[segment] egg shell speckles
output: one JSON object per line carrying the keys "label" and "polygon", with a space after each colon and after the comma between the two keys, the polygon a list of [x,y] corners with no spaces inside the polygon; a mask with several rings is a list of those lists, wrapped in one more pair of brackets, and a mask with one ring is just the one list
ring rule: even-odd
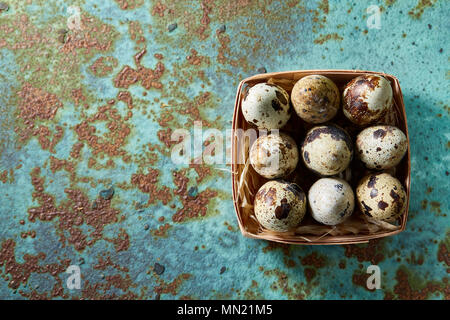
{"label": "egg shell speckles", "polygon": [[246,121],[253,124],[259,128],[270,129],[278,129],[283,127],[287,123],[291,116],[289,100],[289,95],[284,89],[276,85],[267,83],[259,83],[248,89],[242,102],[242,112]]}
{"label": "egg shell speckles", "polygon": [[336,114],[339,109],[340,101],[340,94],[338,89],[334,82],[325,76],[317,75],[310,75],[300,79],[294,86],[291,93],[291,100],[294,108],[299,117],[307,122],[316,124],[325,122],[331,120]]}
{"label": "egg shell speckles", "polygon": [[307,134],[303,143],[301,150],[303,161],[308,168],[320,175],[327,176],[338,174],[345,170],[351,162],[353,155],[353,144],[349,135],[340,127],[333,125],[329,125],[325,126],[320,126],[312,128]]}
{"label": "egg shell speckles", "polygon": [[370,75],[366,74],[355,78],[347,84],[343,92],[343,111],[345,116],[352,122],[358,125],[367,125],[373,123],[382,117],[391,107],[393,103],[393,92],[389,81],[383,77],[378,75]]}
{"label": "egg shell speckles", "polygon": [[358,134],[356,141],[356,147],[360,160],[364,163],[367,168],[381,170],[391,168],[399,164],[406,152],[408,147],[407,139],[404,133],[399,129],[397,127],[385,125],[380,125],[378,126],[373,126],[365,129]]}
{"label": "egg shell speckles", "polygon": [[315,182],[310,189],[308,193],[308,200],[312,217],[319,222],[326,225],[336,225],[346,220],[353,212],[355,203],[353,191],[351,187],[345,180],[333,178],[322,178]]}
{"label": "egg shell speckles", "polygon": [[254,208],[255,216],[262,226],[270,230],[283,232],[291,230],[299,225],[303,218],[306,212],[306,205],[307,203],[306,196],[302,189],[296,184],[281,180],[274,180],[266,183],[259,189],[255,197]]}
{"label": "egg shell speckles", "polygon": [[269,179],[279,178],[284,177],[291,173],[297,166],[299,155],[297,146],[294,140],[289,135],[282,133],[261,136],[255,141],[250,150],[250,162],[255,171],[262,176]]}
{"label": "egg shell speckles", "polygon": [[359,183],[356,192],[359,207],[364,214],[375,219],[389,222],[393,222],[406,210],[406,194],[404,189],[399,180],[386,173],[379,173],[365,176]]}

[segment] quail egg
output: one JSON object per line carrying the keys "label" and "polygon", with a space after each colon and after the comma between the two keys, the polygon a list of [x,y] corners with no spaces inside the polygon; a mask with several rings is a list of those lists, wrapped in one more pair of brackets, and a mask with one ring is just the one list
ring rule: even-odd
{"label": "quail egg", "polygon": [[356,149],[362,162],[370,169],[376,169],[378,170],[391,168],[399,164],[407,150],[407,139],[404,133],[396,127],[387,125],[379,125],[367,128],[359,133],[356,140]]}
{"label": "quail egg", "polygon": [[339,174],[347,168],[351,161],[353,156],[353,145],[350,136],[340,127],[333,125],[328,125],[324,126],[318,126],[311,129],[306,136],[301,149],[302,156],[305,164],[309,169],[323,176],[327,176]]}
{"label": "quail egg", "polygon": [[253,124],[259,128],[270,129],[278,129],[283,127],[288,121],[291,115],[290,111],[289,96],[287,92],[282,88],[276,85],[267,83],[259,83],[250,88],[247,92],[242,102],[242,112],[246,121]]}
{"label": "quail egg", "polygon": [[352,213],[354,209],[354,194],[352,188],[345,180],[333,178],[322,178],[315,182],[310,189],[308,193],[308,200],[312,216],[317,221],[326,225],[336,225],[347,219]]}
{"label": "quail egg", "polygon": [[339,109],[340,99],[339,90],[332,80],[322,75],[310,75],[304,77],[297,81],[292,90],[291,99],[294,109],[300,118],[307,122],[316,124],[328,121],[334,117]]}
{"label": "quail egg", "polygon": [[365,75],[359,76],[350,81],[346,86],[343,93],[343,111],[345,116],[352,122],[361,126],[373,123],[385,115],[393,103],[393,92],[389,81],[384,78],[383,76],[367,74]]}
{"label": "quail egg", "polygon": [[399,180],[386,173],[380,173],[376,174],[371,174],[366,176],[360,181],[356,191],[357,198],[359,207],[364,214],[377,220],[381,220],[389,222],[393,222],[403,213],[406,208],[406,194],[404,189]]}
{"label": "quail egg", "polygon": [[297,146],[294,140],[289,135],[282,133],[277,134],[270,134],[259,137],[253,144],[250,150],[250,163],[257,173],[266,178],[271,179],[284,177],[291,173],[297,166],[299,155]]}
{"label": "quail egg", "polygon": [[257,219],[261,225],[270,230],[285,232],[297,227],[302,220],[306,212],[306,196],[302,189],[297,184],[288,182],[281,180],[274,180],[266,183],[259,189],[255,197],[254,206],[254,211]]}

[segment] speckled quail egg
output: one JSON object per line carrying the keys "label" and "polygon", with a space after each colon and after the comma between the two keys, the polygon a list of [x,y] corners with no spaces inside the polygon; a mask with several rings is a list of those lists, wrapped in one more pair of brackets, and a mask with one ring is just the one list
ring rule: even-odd
{"label": "speckled quail egg", "polygon": [[350,137],[344,129],[334,125],[328,125],[324,126],[318,126],[311,129],[306,136],[301,149],[302,156],[305,164],[309,169],[321,175],[326,176],[335,175],[345,170],[351,162],[353,155],[353,145]]}
{"label": "speckled quail egg", "polygon": [[297,146],[294,140],[289,135],[282,133],[274,134],[264,135],[258,138],[253,144],[250,150],[250,163],[257,173],[266,178],[271,179],[284,177],[291,173],[297,166],[299,155]]}
{"label": "speckled quail egg", "polygon": [[383,76],[366,74],[355,78],[347,84],[343,92],[343,111],[346,117],[352,122],[358,125],[365,125],[373,123],[385,115],[393,103],[393,92],[389,81],[382,77]]}
{"label": "speckled quail egg", "polygon": [[248,89],[242,103],[242,112],[246,121],[255,125],[259,128],[270,129],[278,129],[283,127],[287,123],[291,116],[289,100],[289,95],[284,89],[276,85],[267,83],[259,83]]}
{"label": "speckled quail egg", "polygon": [[304,77],[297,81],[292,90],[291,95],[291,100],[294,108],[299,117],[307,122],[316,124],[328,121],[334,117],[339,109],[340,99],[340,94],[338,89],[334,82],[325,76],[319,75],[310,75]]}
{"label": "speckled quail egg", "polygon": [[310,189],[308,193],[308,200],[312,216],[317,221],[326,225],[336,225],[347,219],[352,213],[354,209],[354,194],[352,188],[345,180],[333,178],[322,178],[315,182]]}
{"label": "speckled quail egg", "polygon": [[406,209],[406,194],[404,189],[399,180],[386,173],[379,173],[365,176],[359,183],[356,192],[359,207],[364,214],[377,220],[381,220],[389,222],[395,221]]}
{"label": "speckled quail egg", "polygon": [[270,230],[285,232],[297,227],[302,220],[306,212],[306,196],[302,189],[296,184],[281,180],[274,180],[266,183],[259,189],[255,197],[254,206],[254,211],[257,219],[261,225]]}
{"label": "speckled quail egg", "polygon": [[356,147],[360,160],[370,169],[376,169],[378,170],[391,168],[397,165],[401,161],[407,150],[407,139],[404,133],[399,129],[397,127],[385,125],[379,125],[367,128],[359,133],[356,140]]}

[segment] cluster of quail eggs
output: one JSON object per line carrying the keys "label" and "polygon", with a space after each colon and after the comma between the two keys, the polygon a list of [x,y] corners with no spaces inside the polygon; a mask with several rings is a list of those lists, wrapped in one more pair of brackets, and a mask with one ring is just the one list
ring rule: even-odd
{"label": "cluster of quail eggs", "polygon": [[[366,74],[352,79],[345,87],[341,96],[337,86],[332,80],[322,75],[311,75],[303,77],[296,82],[290,94],[280,86],[270,83],[259,83],[248,89],[242,102],[242,112],[246,121],[261,129],[271,130],[283,128],[292,116],[291,108],[305,122],[314,126],[304,136],[302,145],[298,147],[294,138],[283,132],[261,135],[250,148],[250,164],[257,173],[270,181],[262,185],[255,196],[254,205],[255,216],[262,226],[270,230],[283,232],[295,229],[305,217],[308,208],[311,215],[320,224],[333,226],[343,222],[352,215],[356,202],[362,213],[376,220],[393,222],[404,212],[407,200],[405,191],[400,181],[390,174],[383,171],[397,166],[405,155],[408,145],[406,136],[400,129],[394,126],[379,124],[393,104],[393,94],[390,82],[380,75]],[[307,169],[315,173],[319,177],[306,194],[298,184],[288,181],[301,159]],[[345,171],[349,170],[354,154],[370,173],[361,179],[356,187],[356,200],[352,186],[342,178]],[[351,124],[359,128],[355,141],[342,127],[330,122],[339,112],[342,104],[342,112]]]}

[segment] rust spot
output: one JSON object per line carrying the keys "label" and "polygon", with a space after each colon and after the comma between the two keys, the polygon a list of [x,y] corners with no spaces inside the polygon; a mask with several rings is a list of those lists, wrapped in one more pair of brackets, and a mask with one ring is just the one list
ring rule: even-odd
{"label": "rust spot", "polygon": [[195,163],[191,163],[189,166],[189,167],[194,169],[198,176],[196,179],[197,184],[198,183],[202,182],[205,178],[211,175],[211,169],[205,165],[203,165]]}
{"label": "rust spot", "polygon": [[133,102],[132,97],[130,93],[131,92],[125,91],[120,91],[117,96],[117,98],[118,100],[124,102],[126,105],[127,103],[128,108],[131,109],[133,108]]}
{"label": "rust spot", "polygon": [[94,62],[89,68],[89,69],[95,76],[100,77],[104,77],[112,73],[114,69],[114,68],[118,66],[118,60],[115,58],[111,56],[106,56],[108,57],[101,57],[97,58]]}
{"label": "rust spot", "polygon": [[411,286],[408,274],[405,270],[399,269],[397,271],[395,279],[396,279],[397,283],[394,287],[394,293],[397,295],[398,299],[405,300],[423,300],[428,298],[430,294],[437,292],[442,292],[447,301],[450,297],[450,293],[448,289],[448,285],[445,284],[445,281],[442,281],[443,287],[441,284],[432,282],[430,281],[425,283],[422,289],[415,289]]}
{"label": "rust spot", "polygon": [[359,262],[368,261],[375,265],[379,263],[384,260],[383,248],[381,240],[376,239],[371,241],[367,244],[361,245],[344,245],[345,249],[345,256],[350,258],[351,257],[356,257]]}
{"label": "rust spot", "polygon": [[314,252],[302,258],[300,261],[303,266],[311,266],[315,268],[321,268],[325,266],[325,258],[321,256],[318,255],[317,252]]}
{"label": "rust spot", "polygon": [[352,282],[357,286],[363,287],[365,289],[372,292],[377,289],[375,289],[369,290],[367,287],[367,280],[369,276],[369,274],[361,272],[362,271],[356,271],[352,276]]}
{"label": "rust spot", "polygon": [[267,246],[263,248],[263,252],[265,253],[276,250],[277,249],[281,249],[284,255],[286,256],[290,256],[290,245],[287,244],[274,242],[268,241],[267,244]]}
{"label": "rust spot", "polygon": [[315,44],[322,44],[330,40],[334,40],[339,41],[343,40],[343,37],[336,33],[331,33],[329,34],[324,34],[326,35],[321,34],[318,38],[317,37],[314,41]]}
{"label": "rust spot", "polygon": [[169,188],[163,185],[160,189],[157,185],[158,180],[159,172],[158,170],[149,168],[147,174],[133,174],[131,178],[131,183],[136,186],[141,192],[149,194],[148,204],[153,204],[157,200],[159,200],[165,205],[172,200],[172,195]]}
{"label": "rust spot", "polygon": [[425,209],[427,208],[428,204],[428,200],[425,199],[421,201],[421,205],[422,209],[426,210]]}
{"label": "rust spot", "polygon": [[74,102],[77,106],[81,104],[81,102],[85,102],[86,101],[86,97],[84,96],[81,88],[77,88],[79,89],[75,89],[71,90],[71,96]]}
{"label": "rust spot", "polygon": [[98,263],[92,267],[94,268],[92,269],[101,270],[106,270],[107,267],[112,267],[117,270],[124,272],[129,272],[129,270],[127,267],[123,267],[117,264],[112,261],[110,256],[105,257],[107,258],[99,257],[98,258]]}
{"label": "rust spot", "polygon": [[436,0],[418,0],[418,2],[416,6],[411,10],[407,13],[414,19],[420,19],[426,8],[431,7],[436,3]]}
{"label": "rust spot", "polygon": [[[126,152],[122,148],[125,144],[127,138],[131,131],[130,126],[123,117],[119,114],[117,109],[110,105],[99,106],[96,113],[75,126],[75,131],[78,136],[78,140],[85,143],[92,148],[94,155],[101,154],[106,154],[110,156],[122,156],[125,162]],[[100,121],[106,121],[109,132],[108,132],[101,136],[96,134],[96,127],[92,124]]]}
{"label": "rust spot", "polygon": [[294,268],[296,265],[295,261],[291,259],[289,259],[285,257],[284,259],[285,265],[289,268]]}
{"label": "rust spot", "polygon": [[317,273],[315,269],[311,268],[305,268],[304,270],[304,274],[306,279],[308,283],[312,281],[312,279],[316,276],[316,272]]}
{"label": "rust spot", "polygon": [[125,10],[130,9],[130,10],[134,9],[143,5],[143,1],[139,0],[115,0],[115,2],[119,5],[122,10]]}
{"label": "rust spot", "polygon": [[130,243],[129,236],[125,230],[124,229],[120,229],[120,231],[117,237],[112,239],[106,238],[104,239],[107,241],[113,243],[113,244],[115,248],[116,252],[126,251],[129,249]]}
{"label": "rust spot", "polygon": [[159,1],[154,5],[152,9],[152,16],[158,15],[160,17],[164,17],[164,14],[167,8],[166,5],[163,4]]}
{"label": "rust spot", "polygon": [[431,210],[436,213],[441,213],[441,207],[440,209],[441,204],[439,202],[435,201],[430,201]]}
{"label": "rust spot", "polygon": [[[31,174],[31,182],[34,188],[33,198],[38,202],[39,206],[28,209],[28,217],[29,221],[33,222],[37,219],[44,221],[57,221],[58,229],[58,233],[61,243],[67,242],[75,247],[75,249],[80,251],[84,250],[86,246],[91,246],[101,239],[103,234],[103,229],[107,225],[118,221],[119,210],[110,207],[110,200],[99,198],[95,200],[95,207],[91,205],[88,197],[79,190],[67,187],[64,191],[69,199],[64,207],[57,206],[53,196],[45,192],[44,185],[44,178],[40,176],[41,168],[34,168]],[[89,226],[92,231],[88,233],[84,232],[80,227],[84,224]]]}
{"label": "rust spot", "polygon": [[162,85],[159,81],[163,74],[165,70],[164,64],[158,61],[154,70],[142,66],[140,62],[142,57],[146,52],[145,48],[139,52],[135,56],[135,63],[137,68],[136,70],[126,65],[119,73],[114,80],[115,87],[128,89],[130,85],[140,82],[143,87],[148,90],[151,88],[161,89]]}
{"label": "rust spot", "polygon": [[198,53],[195,49],[191,49],[191,54],[185,58],[187,59],[187,60],[191,65],[198,66],[206,59],[206,57],[198,55]]}
{"label": "rust spot", "polygon": [[179,141],[172,140],[171,138],[173,131],[170,127],[168,128],[163,130],[159,130],[157,133],[158,139],[162,142],[163,142],[165,146],[169,149],[173,145],[180,143],[184,140],[184,137],[180,136],[178,140]]}
{"label": "rust spot", "polygon": [[146,42],[146,40],[144,36],[143,37],[144,31],[143,33],[142,27],[139,21],[129,21],[128,24],[129,24],[128,31],[129,29],[130,38],[131,40],[136,42],[136,44],[145,44]]}
{"label": "rust spot", "polygon": [[5,170],[4,171],[0,173],[0,181],[3,181],[1,182],[6,183],[8,179],[8,172],[9,171]]}
{"label": "rust spot", "polygon": [[152,230],[151,233],[153,236],[158,237],[167,237],[167,231],[173,226],[168,223],[165,224],[160,226],[155,230]]}
{"label": "rust spot", "polygon": [[275,269],[273,270],[267,270],[263,272],[265,276],[277,276],[277,281],[273,283],[270,287],[272,290],[276,290],[281,289],[281,292],[286,295],[290,299],[295,299],[297,300],[306,298],[302,287],[300,284],[295,283],[292,285],[290,285],[288,277],[286,273]]}
{"label": "rust spot", "polygon": [[153,291],[157,294],[161,295],[162,294],[170,294],[174,296],[177,295],[179,287],[184,281],[190,279],[191,275],[192,274],[184,273],[176,277],[172,282],[168,283],[167,283],[163,280],[159,278],[158,279],[159,285],[154,288]]}
{"label": "rust spot", "polygon": [[22,88],[18,93],[19,98],[19,102],[18,106],[19,110],[19,117],[22,121],[24,125],[22,128],[16,127],[15,131],[19,136],[19,141],[24,141],[33,136],[38,136],[39,141],[43,149],[50,149],[53,153],[53,147],[62,136],[62,128],[58,126],[59,133],[56,133],[53,144],[49,138],[52,134],[48,127],[42,125],[36,128],[36,120],[52,120],[55,116],[58,109],[63,107],[63,105],[55,94],[50,93],[38,88],[33,87],[30,83],[25,83]]}
{"label": "rust spot", "polygon": [[447,245],[443,242],[441,242],[439,246],[438,254],[437,255],[437,260],[440,262],[444,262],[449,268],[450,266],[450,253],[448,250]]}
{"label": "rust spot", "polygon": [[[46,264],[40,262],[46,259],[46,255],[41,252],[35,255],[27,254],[24,255],[22,264],[16,260],[15,251],[16,244],[12,239],[8,239],[1,243],[0,254],[0,266],[4,266],[4,274],[10,274],[8,286],[13,289],[17,289],[21,284],[26,284],[29,278],[32,273],[47,274],[55,278],[56,283],[51,293],[52,297],[62,296],[62,283],[59,278],[59,274],[65,272],[65,271],[71,263],[71,259],[62,259],[58,265],[58,263]],[[44,298],[49,298],[46,293]]]}
{"label": "rust spot", "polygon": [[76,142],[72,147],[70,154],[71,157],[75,159],[79,158],[82,147],[83,149],[84,144],[80,142]]}
{"label": "rust spot", "polygon": [[173,172],[173,180],[176,187],[173,192],[174,194],[178,196],[179,200],[181,200],[182,208],[177,211],[172,217],[172,221],[177,222],[181,222],[189,218],[193,218],[205,216],[208,208],[208,204],[210,200],[217,196],[217,191],[211,190],[209,188],[201,192],[194,198],[189,196],[189,192],[187,189],[187,185],[190,179],[185,176],[185,170]]}
{"label": "rust spot", "polygon": [[328,14],[329,12],[329,5],[328,0],[322,0],[319,5],[318,8],[322,10],[325,13],[323,14]]}

